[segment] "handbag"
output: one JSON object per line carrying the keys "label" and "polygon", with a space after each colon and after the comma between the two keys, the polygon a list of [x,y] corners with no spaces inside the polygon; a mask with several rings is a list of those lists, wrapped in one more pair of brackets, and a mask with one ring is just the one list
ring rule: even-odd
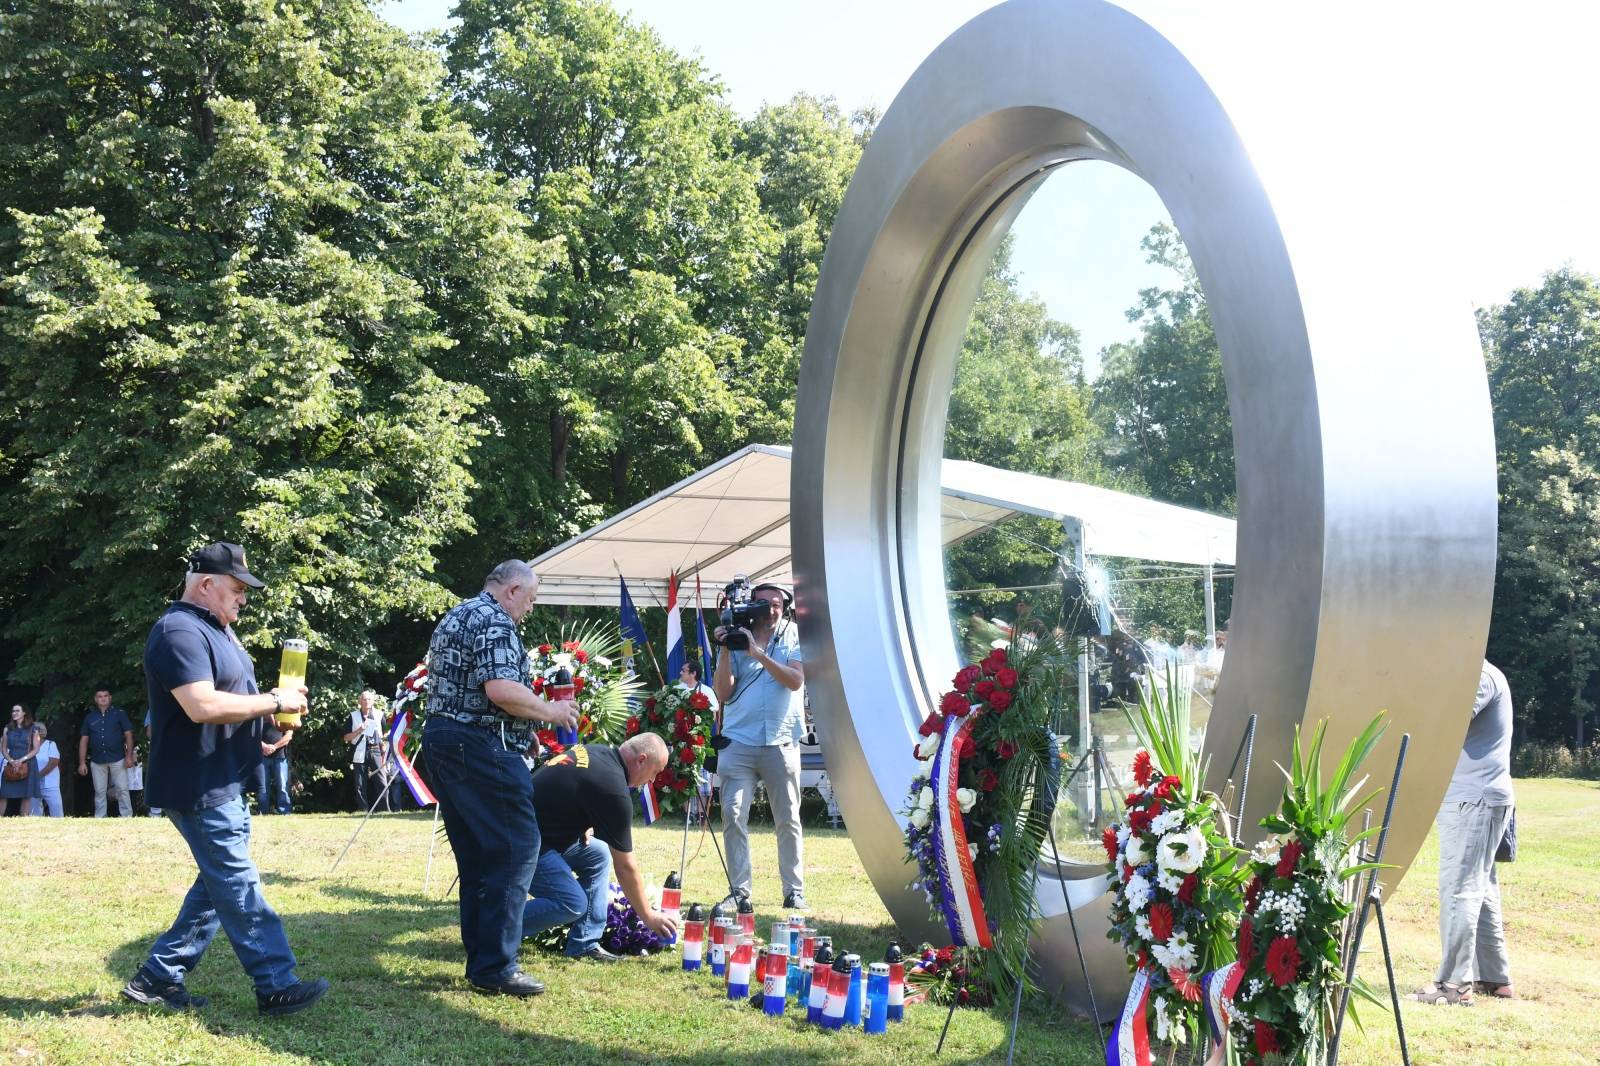
{"label": "handbag", "polygon": [[1513,807],[1504,832],[1495,852],[1494,861],[1498,863],[1509,863],[1515,861],[1517,852],[1516,819],[1516,811]]}
{"label": "handbag", "polygon": [[3,774],[3,779],[7,781],[18,781],[25,780],[29,777],[31,768],[27,759],[19,762],[7,762]]}

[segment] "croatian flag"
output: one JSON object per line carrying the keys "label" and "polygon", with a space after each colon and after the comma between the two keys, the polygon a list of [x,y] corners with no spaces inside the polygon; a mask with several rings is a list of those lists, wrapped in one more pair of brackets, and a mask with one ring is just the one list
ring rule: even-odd
{"label": "croatian flag", "polygon": [[666,684],[671,684],[676,682],[686,661],[682,630],[677,598],[678,582],[677,576],[674,572],[669,578],[666,632],[667,639]]}
{"label": "croatian flag", "polygon": [[658,818],[659,812],[653,782],[646,782],[640,789],[640,801],[643,814],[644,825],[650,825]]}

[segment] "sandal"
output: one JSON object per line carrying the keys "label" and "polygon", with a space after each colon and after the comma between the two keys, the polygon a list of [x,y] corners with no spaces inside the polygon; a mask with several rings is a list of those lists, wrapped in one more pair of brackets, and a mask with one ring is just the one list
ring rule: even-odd
{"label": "sandal", "polygon": [[1473,990],[1471,986],[1453,987],[1446,984],[1431,983],[1411,993],[1407,996],[1412,1000],[1432,1005],[1454,1005],[1466,1007],[1473,1005]]}
{"label": "sandal", "polygon": [[1473,984],[1475,991],[1495,998],[1514,999],[1518,998],[1513,986],[1509,984],[1498,984],[1494,982],[1478,981]]}

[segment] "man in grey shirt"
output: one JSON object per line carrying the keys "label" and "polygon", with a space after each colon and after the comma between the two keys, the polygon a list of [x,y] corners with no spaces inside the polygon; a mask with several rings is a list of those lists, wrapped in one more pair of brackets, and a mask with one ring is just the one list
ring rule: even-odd
{"label": "man in grey shirt", "polygon": [[1512,811],[1514,800],[1510,764],[1513,717],[1509,686],[1502,671],[1485,659],[1464,747],[1436,820],[1440,849],[1439,882],[1442,961],[1433,983],[1413,994],[1413,998],[1429,1003],[1470,1005],[1475,989],[1509,999],[1513,994],[1501,915],[1501,902],[1494,859]]}

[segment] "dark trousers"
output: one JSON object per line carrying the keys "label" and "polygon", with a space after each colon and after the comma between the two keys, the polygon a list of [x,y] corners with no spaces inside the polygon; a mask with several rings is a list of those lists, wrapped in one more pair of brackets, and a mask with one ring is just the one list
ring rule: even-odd
{"label": "dark trousers", "polygon": [[522,938],[523,913],[537,864],[540,836],[534,809],[531,776],[520,755],[504,749],[497,734],[442,718],[429,718],[424,731],[423,750],[459,873],[461,938],[466,952],[466,977],[476,984],[494,984],[518,972],[517,952]]}
{"label": "dark trousers", "polygon": [[[380,796],[384,791],[384,784],[379,768],[379,764],[369,759],[366,763],[350,763],[350,772],[354,788],[358,811],[366,812],[374,801],[378,801]],[[378,805],[380,809],[390,810],[389,795],[384,795],[382,800]]]}
{"label": "dark trousers", "polygon": [[254,777],[254,791],[256,795],[258,812],[263,815],[291,813],[292,809],[288,791],[288,757],[281,751],[271,756],[264,757],[256,769]]}

